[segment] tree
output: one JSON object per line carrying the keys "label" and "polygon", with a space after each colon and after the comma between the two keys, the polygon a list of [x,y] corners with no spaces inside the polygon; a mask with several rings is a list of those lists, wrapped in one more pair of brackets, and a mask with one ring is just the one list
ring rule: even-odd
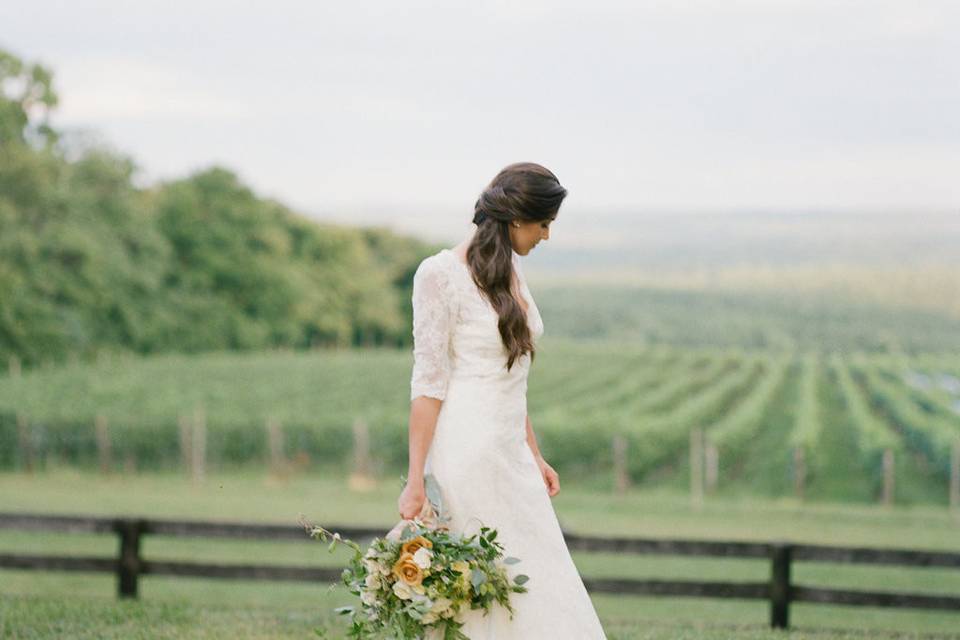
{"label": "tree", "polygon": [[39,142],[50,145],[57,141],[57,135],[48,123],[49,113],[58,104],[58,98],[52,87],[52,72],[38,63],[26,64],[19,58],[8,52],[0,50],[0,145],[5,147],[14,143],[25,144]]}

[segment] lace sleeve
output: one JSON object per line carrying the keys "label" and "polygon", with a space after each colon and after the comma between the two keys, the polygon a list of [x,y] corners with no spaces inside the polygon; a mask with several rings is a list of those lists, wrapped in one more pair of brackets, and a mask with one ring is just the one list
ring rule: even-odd
{"label": "lace sleeve", "polygon": [[413,317],[414,361],[411,379],[411,401],[421,395],[444,400],[450,373],[449,341],[455,322],[455,302],[448,275],[432,255],[422,261],[414,274],[412,295]]}

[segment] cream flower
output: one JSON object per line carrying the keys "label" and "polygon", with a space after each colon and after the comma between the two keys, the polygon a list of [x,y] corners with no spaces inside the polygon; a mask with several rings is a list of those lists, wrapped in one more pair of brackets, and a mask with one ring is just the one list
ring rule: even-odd
{"label": "cream flower", "polygon": [[434,601],[430,611],[435,614],[441,614],[450,608],[453,603],[452,601],[444,597],[440,597]]}
{"label": "cream flower", "polygon": [[366,576],[365,582],[365,586],[370,590],[376,590],[380,589],[381,585],[381,579],[378,573],[371,573]]}
{"label": "cream flower", "polygon": [[413,554],[413,560],[421,569],[425,569],[429,568],[431,564],[432,552],[429,548],[421,547]]}
{"label": "cream flower", "polygon": [[394,583],[392,589],[395,595],[401,599],[407,600],[412,599],[414,593],[408,584],[399,579],[398,581]]}

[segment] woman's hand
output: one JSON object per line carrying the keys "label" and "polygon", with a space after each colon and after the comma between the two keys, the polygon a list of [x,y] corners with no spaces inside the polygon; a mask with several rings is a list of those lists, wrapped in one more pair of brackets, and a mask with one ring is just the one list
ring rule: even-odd
{"label": "woman's hand", "polygon": [[536,461],[548,491],[548,495],[551,497],[555,496],[560,491],[559,476],[557,472],[544,460],[542,456],[537,456]]}
{"label": "woman's hand", "polygon": [[426,499],[425,490],[423,481],[417,482],[408,481],[401,493],[398,499],[398,508],[401,519],[411,520],[419,515]]}

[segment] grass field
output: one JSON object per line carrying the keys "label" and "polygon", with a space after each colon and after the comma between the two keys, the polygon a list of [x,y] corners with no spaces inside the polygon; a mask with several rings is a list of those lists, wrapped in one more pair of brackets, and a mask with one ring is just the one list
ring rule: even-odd
{"label": "grass field", "polygon": [[[112,575],[0,571],[0,637],[25,638],[219,638],[310,638],[314,628],[327,628],[331,639],[340,637],[341,627],[330,611],[352,600],[339,586],[161,577],[143,577],[139,602],[117,602]],[[294,476],[284,481],[257,474],[216,474],[200,487],[177,475],[159,474],[101,476],[60,468],[32,476],[10,473],[0,475],[0,510],[9,511],[212,519],[296,524],[299,513],[327,527],[357,524],[387,528],[393,524],[399,479],[386,478],[371,492],[354,494],[332,473]],[[884,508],[826,503],[804,506],[788,499],[774,500],[717,498],[694,510],[685,495],[670,490],[632,491],[621,497],[566,483],[553,502],[564,529],[575,533],[744,540],[785,539],[804,542],[960,551],[960,520],[935,507]],[[610,639],[725,638],[780,638],[786,635],[766,629],[767,604],[759,601],[597,595],[593,599]],[[793,605],[790,638],[960,637],[960,614],[855,607]],[[328,555],[325,545],[147,537],[142,550],[145,558],[289,564],[301,566],[339,566],[347,558],[339,551]],[[574,558],[583,576],[740,580],[766,580],[770,569],[766,561],[574,553]],[[960,574],[955,571],[799,563],[794,566],[795,583],[850,588],[960,594]],[[117,541],[114,537],[1,531],[0,552],[115,555]]]}
{"label": "grass field", "polygon": [[[626,299],[613,290],[593,288],[574,305],[561,296],[539,300],[549,325],[529,378],[528,409],[546,459],[560,472],[563,489],[553,502],[565,530],[584,534],[794,542],[960,551],[960,518],[947,509],[950,447],[960,435],[960,360],[954,342],[960,320],[948,313],[820,301],[801,308],[746,291],[735,296],[648,289]],[[0,376],[0,511],[209,519],[296,524],[300,514],[323,526],[371,525],[386,530],[394,524],[400,472],[406,465],[411,355],[407,349],[372,349],[118,357],[25,371],[18,377]],[[0,571],[0,638],[265,638],[342,637],[343,627],[331,610],[353,599],[338,585],[144,577],[137,602],[118,602],[112,575]],[[594,601],[610,640],[725,639],[960,638],[960,613],[799,604],[792,606],[790,634],[768,630],[768,603],[759,601],[596,595]],[[583,576],[758,581],[770,577],[767,561],[577,553],[573,556]],[[328,555],[324,545],[146,537],[144,558],[342,567],[343,553]],[[794,563],[795,585],[960,595],[960,571]],[[0,531],[0,552],[116,555],[114,537]],[[689,432],[699,426],[719,454],[718,490],[697,510],[689,504]],[[206,426],[207,481],[194,487],[182,471],[178,422],[203,406]],[[352,456],[352,424],[359,419],[369,424],[377,489],[353,494],[341,479]],[[282,423],[285,456],[304,465],[285,480],[266,475],[268,417]],[[625,495],[612,494],[611,438],[626,436],[632,489]],[[112,473],[99,475],[95,416],[107,417]],[[894,506],[878,506],[884,450],[894,452]],[[794,497],[794,454],[800,448],[806,457],[805,502]],[[36,474],[21,473],[27,459],[17,415],[25,418]]]}

